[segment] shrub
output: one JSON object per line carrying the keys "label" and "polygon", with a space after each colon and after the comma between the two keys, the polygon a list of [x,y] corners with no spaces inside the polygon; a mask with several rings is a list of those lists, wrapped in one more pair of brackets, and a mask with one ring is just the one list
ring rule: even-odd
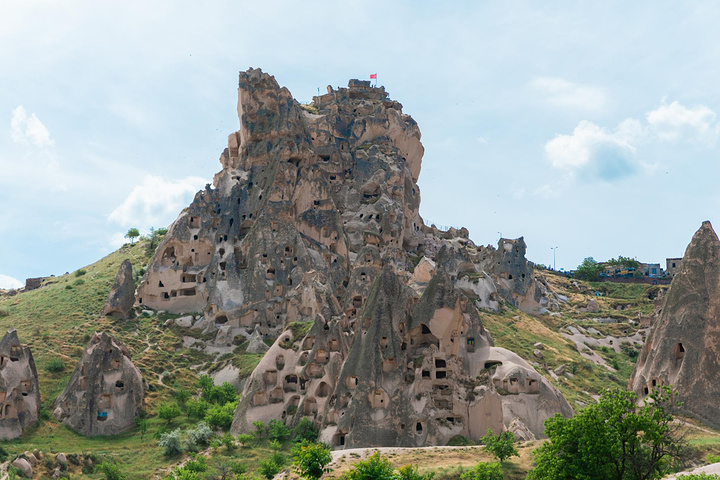
{"label": "shrub", "polygon": [[356,463],[343,477],[346,480],[396,480],[393,470],[392,464],[386,459],[381,457],[377,451],[365,460]]}
{"label": "shrub", "polygon": [[255,438],[262,438],[262,437],[266,431],[266,427],[264,423],[261,421],[253,421],[253,425],[255,428],[254,434]]}
{"label": "shrub", "polygon": [[231,402],[224,405],[214,405],[209,408],[204,418],[208,425],[212,427],[225,430],[229,429],[232,423],[237,402]]}
{"label": "shrub", "polygon": [[273,478],[281,469],[281,466],[276,463],[271,459],[265,459],[259,461],[259,471],[263,476],[269,480]]}
{"label": "shrub", "polygon": [[122,473],[120,469],[117,465],[108,462],[104,462],[98,466],[99,470],[105,474],[105,480],[125,480],[126,476]]}
{"label": "shrub", "polygon": [[435,474],[432,472],[422,475],[418,473],[418,467],[411,465],[405,465],[398,470],[398,480],[432,480]]}
{"label": "shrub", "polygon": [[268,427],[268,438],[280,441],[285,439],[289,437],[291,432],[287,426],[281,421],[274,419],[269,422]]}
{"label": "shrub", "polygon": [[172,456],[177,455],[183,452],[183,448],[181,442],[181,429],[177,429],[167,433],[163,433],[160,438],[159,445],[163,450],[164,455],[168,456]]}
{"label": "shrub", "polygon": [[502,432],[497,437],[493,434],[492,430],[488,428],[486,435],[481,438],[481,440],[485,445],[484,450],[489,452],[501,462],[512,456],[519,456],[517,449],[513,446],[515,438],[513,433],[509,431]]}
{"label": "shrub", "polygon": [[75,277],[80,277],[87,274],[87,271],[84,269],[80,269],[74,272]]}
{"label": "shrub", "polygon": [[252,434],[239,434],[237,437],[238,443],[243,447],[247,446],[253,441],[254,437]]}
{"label": "shrub", "polygon": [[201,399],[188,399],[185,405],[187,417],[189,418],[201,419],[204,418],[210,405],[205,400]]}
{"label": "shrub", "polygon": [[192,439],[194,444],[207,446],[215,435],[212,429],[204,422],[200,422],[195,428],[187,431],[188,438]]}
{"label": "shrub", "polygon": [[306,417],[303,417],[296,426],[294,430],[294,436],[293,441],[296,442],[306,441],[309,442],[316,442],[318,438],[319,434],[318,430],[315,426],[312,420]]}
{"label": "shrub", "polygon": [[293,461],[292,459],[293,470],[299,474],[303,478],[310,480],[319,479],[323,474],[332,471],[326,466],[331,462],[332,458],[330,450],[326,445],[313,443],[308,443],[304,444],[298,444],[293,450]]}
{"label": "shrub", "polygon": [[45,370],[50,373],[58,373],[63,371],[65,367],[64,362],[59,358],[52,358],[46,363]]}
{"label": "shrub", "polygon": [[158,417],[167,421],[167,424],[170,424],[175,418],[179,416],[182,412],[180,408],[176,402],[165,402],[158,407]]}
{"label": "shrub", "polygon": [[480,462],[471,470],[462,474],[461,480],[504,480],[500,463],[496,462],[488,463]]}
{"label": "shrub", "polygon": [[226,432],[221,438],[221,444],[227,448],[225,449],[229,452],[235,449],[235,440],[233,436],[230,432]]}

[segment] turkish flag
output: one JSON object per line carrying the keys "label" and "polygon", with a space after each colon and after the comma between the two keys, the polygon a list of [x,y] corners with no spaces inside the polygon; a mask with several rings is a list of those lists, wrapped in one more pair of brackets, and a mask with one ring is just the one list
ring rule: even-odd
{"label": "turkish flag", "polygon": [[377,79],[377,75],[376,73],[374,74],[370,74],[370,79]]}

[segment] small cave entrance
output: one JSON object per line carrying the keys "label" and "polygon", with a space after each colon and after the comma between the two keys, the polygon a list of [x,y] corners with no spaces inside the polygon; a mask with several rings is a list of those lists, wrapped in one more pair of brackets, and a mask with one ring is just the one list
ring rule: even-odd
{"label": "small cave entrance", "polygon": [[684,346],[682,342],[678,342],[680,343],[677,343],[674,349],[674,355],[676,360],[680,360],[684,358],[686,351]]}

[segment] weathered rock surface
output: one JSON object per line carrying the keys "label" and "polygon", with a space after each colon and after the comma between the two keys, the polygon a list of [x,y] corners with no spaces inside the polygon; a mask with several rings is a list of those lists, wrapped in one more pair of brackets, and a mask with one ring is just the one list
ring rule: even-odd
{"label": "weathered rock surface", "polygon": [[132,263],[127,259],[121,263],[119,268],[112,288],[109,294],[104,307],[101,313],[104,316],[110,316],[125,319],[129,318],[133,306],[135,302],[135,287],[132,272]]}
{"label": "weathered rock surface", "polygon": [[684,403],[683,411],[716,428],[720,428],[720,419],[717,414],[717,399],[720,395],[720,242],[710,223],[706,221],[694,235],[685,252],[683,259],[666,295],[664,305],[652,326],[630,380],[630,388],[644,399],[654,386],[670,385]]}
{"label": "weathered rock surface", "polygon": [[[322,428],[322,437],[335,445],[419,445],[443,443],[457,433],[478,439],[490,426],[497,431],[511,427],[527,438],[542,435],[542,420],[554,412],[571,413],[566,401],[531,367],[513,353],[494,348],[477,309],[499,311],[506,301],[533,314],[542,312],[549,303],[548,287],[533,277],[533,265],[526,260],[524,239],[501,239],[497,248],[474,245],[466,229],[442,231],[425,225],[419,214],[420,192],[417,183],[423,152],[418,126],[382,88],[351,79],[348,88],[332,89],[303,108],[270,76],[254,68],[240,74],[238,102],[240,130],[232,134],[220,159],[222,170],[170,227],[138,289],[137,304],[175,312],[202,312],[204,320],[192,328],[217,326],[216,344],[229,344],[237,336],[279,336],[246,384],[233,426],[234,433],[246,430],[254,420],[282,418],[291,424],[308,415]],[[296,339],[288,325],[296,321],[314,322],[309,334]]]}
{"label": "weathered rock surface", "polygon": [[141,412],[145,388],[139,370],[132,362],[128,351],[125,345],[103,332],[94,334],[73,373],[68,384],[56,401],[55,417],[83,435],[114,435],[127,430],[133,426],[135,419]]}
{"label": "weathered rock surface", "polygon": [[0,342],[0,439],[7,440],[19,437],[25,429],[37,423],[40,404],[37,371],[30,348],[21,346],[16,329],[10,329]]}
{"label": "weathered rock surface", "polygon": [[248,344],[246,350],[249,353],[263,353],[269,350],[269,348],[263,340],[263,336],[261,333],[258,324],[256,327],[252,335],[248,339]]}

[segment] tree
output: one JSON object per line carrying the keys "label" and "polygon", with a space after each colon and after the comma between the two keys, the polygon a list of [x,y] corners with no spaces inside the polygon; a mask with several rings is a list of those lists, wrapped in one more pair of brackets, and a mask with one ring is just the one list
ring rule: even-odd
{"label": "tree", "polygon": [[575,275],[577,278],[592,281],[597,281],[600,275],[604,269],[600,264],[595,261],[592,257],[586,257],[583,261],[577,268],[575,271]]}
{"label": "tree", "polygon": [[618,256],[618,259],[612,258],[606,262],[609,266],[618,267],[623,267],[628,269],[632,268],[633,269],[640,269],[640,262],[634,259],[628,257]]}
{"label": "tree", "polygon": [[168,402],[161,404],[158,408],[158,417],[162,419],[166,420],[168,425],[177,417],[181,415],[182,411],[176,402]]}
{"label": "tree", "polygon": [[318,438],[319,434],[318,430],[315,426],[312,420],[306,417],[303,417],[294,428],[294,435],[293,442],[300,442],[304,440],[308,442],[316,442]]}
{"label": "tree", "polygon": [[679,431],[679,425],[673,423],[673,413],[680,405],[668,386],[652,391],[641,407],[636,405],[637,397],[634,393],[618,389],[608,390],[601,395],[598,404],[585,407],[572,418],[564,418],[558,414],[546,421],[545,433],[550,439],[535,452],[537,466],[527,475],[529,480],[569,479],[598,480],[650,480],[660,478],[684,457],[686,444]]}
{"label": "tree", "polygon": [[133,244],[135,239],[140,236],[140,231],[136,228],[130,228],[125,235],[125,239],[126,238],[130,239]]}
{"label": "tree", "polygon": [[357,462],[342,478],[345,480],[396,480],[396,476],[393,472],[393,466],[386,458],[382,458],[377,451],[365,460]]}
{"label": "tree", "polygon": [[496,462],[484,463],[486,462],[479,462],[473,469],[461,475],[461,480],[503,480],[503,475],[500,463]]}
{"label": "tree", "polygon": [[411,465],[406,465],[398,469],[398,473],[397,476],[398,480],[432,480],[434,476],[434,472],[431,472],[424,475],[419,474],[417,466]]}
{"label": "tree", "polygon": [[125,480],[126,476],[122,472],[119,467],[115,464],[107,462],[104,462],[98,466],[99,470],[103,472],[106,480]]}
{"label": "tree", "polygon": [[275,440],[281,441],[289,437],[291,433],[288,427],[281,421],[274,419],[269,422],[267,427],[268,433],[268,438]]}
{"label": "tree", "polygon": [[298,444],[293,450],[293,456],[292,463],[294,471],[307,480],[315,480],[320,478],[323,474],[332,471],[326,466],[331,462],[332,458],[329,447],[323,444],[313,443],[304,443]]}
{"label": "tree", "polygon": [[497,437],[493,434],[492,430],[488,428],[486,435],[481,438],[481,440],[485,445],[484,449],[494,455],[501,463],[511,456],[520,456],[514,445],[515,438],[513,433],[509,431],[501,432]]}

